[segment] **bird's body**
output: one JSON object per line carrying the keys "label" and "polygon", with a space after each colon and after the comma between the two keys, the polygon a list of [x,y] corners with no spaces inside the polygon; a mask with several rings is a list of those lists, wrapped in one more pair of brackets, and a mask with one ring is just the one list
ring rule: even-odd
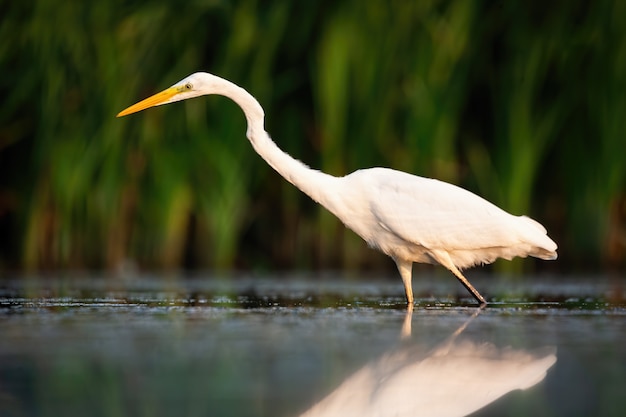
{"label": "bird's body", "polygon": [[229,97],[242,108],[248,123],[247,136],[257,153],[282,176],[332,213],[370,245],[394,259],[404,282],[407,301],[413,303],[411,282],[413,262],[439,264],[449,269],[481,304],[485,303],[484,299],[464,277],[459,270],[475,265],[491,263],[494,259],[532,256],[544,259],[555,259],[557,246],[547,235],[544,226],[527,217],[511,215],[484,199],[460,187],[433,179],[425,178],[387,168],[362,169],[342,177],[335,177],[310,168],[279,149],[264,129],[264,112],[257,100],[245,90],[226,80],[208,73],[195,73],[166,90],[132,106],[117,115],[121,116],[151,107],[202,95],[215,94]]}
{"label": "bird's body", "polygon": [[516,256],[554,256],[544,249],[551,242],[542,226],[528,217],[512,215],[465,189],[434,179],[425,178],[386,168],[373,168],[359,171],[338,179],[339,191],[335,208],[329,205],[328,209],[372,246],[395,259],[424,263],[441,263],[438,259],[441,252],[446,252],[456,267],[463,269],[479,264],[488,264],[499,258],[511,259]]}

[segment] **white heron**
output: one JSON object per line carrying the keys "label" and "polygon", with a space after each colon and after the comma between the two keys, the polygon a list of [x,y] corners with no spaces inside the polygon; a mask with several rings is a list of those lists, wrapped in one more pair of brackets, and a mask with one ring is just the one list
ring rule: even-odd
{"label": "white heron", "polygon": [[220,95],[231,99],[242,109],[247,120],[247,137],[257,153],[284,178],[327,209],[374,248],[390,256],[395,262],[404,284],[407,302],[413,304],[412,277],[413,262],[442,265],[451,271],[480,304],[486,304],[485,299],[461,273],[462,269],[481,264],[488,264],[499,258],[509,259],[530,256],[548,260],[557,259],[557,245],[547,235],[546,229],[539,223],[525,216],[514,216],[482,198],[460,187],[434,179],[420,177],[392,169],[379,167],[359,170],[342,177],[336,177],[311,168],[282,151],[272,140],[264,127],[264,110],[256,99],[244,89],[229,81],[209,73],[199,72],[187,77],[167,89],[131,106],[119,113],[120,117],[152,107],[204,95]]}

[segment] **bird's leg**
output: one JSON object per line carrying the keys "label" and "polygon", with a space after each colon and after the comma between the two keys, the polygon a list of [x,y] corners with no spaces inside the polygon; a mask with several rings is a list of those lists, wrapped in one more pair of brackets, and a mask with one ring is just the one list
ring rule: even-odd
{"label": "bird's leg", "polygon": [[472,285],[463,275],[457,267],[455,266],[447,252],[439,251],[433,251],[432,254],[439,263],[443,266],[450,270],[458,279],[461,283],[482,306],[487,304],[484,298]]}
{"label": "bird's leg", "polygon": [[398,269],[404,284],[406,297],[407,299],[407,304],[413,304],[414,300],[412,288],[412,262],[394,258]]}
{"label": "bird's leg", "polygon": [[480,304],[482,306],[486,305],[487,303],[483,296],[476,290],[473,286],[463,275],[454,265],[451,270],[459,280],[462,284]]}

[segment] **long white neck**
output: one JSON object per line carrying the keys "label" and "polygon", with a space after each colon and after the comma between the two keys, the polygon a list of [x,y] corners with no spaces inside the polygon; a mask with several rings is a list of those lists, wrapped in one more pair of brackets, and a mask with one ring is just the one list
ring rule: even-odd
{"label": "long white neck", "polygon": [[224,79],[222,90],[218,94],[228,97],[241,107],[247,120],[247,130],[246,135],[256,152],[275,170],[288,181],[310,197],[328,208],[324,192],[332,182],[336,182],[337,178],[319,171],[310,168],[300,161],[295,159],[280,149],[272,140],[264,128],[264,112],[258,101],[244,89]]}

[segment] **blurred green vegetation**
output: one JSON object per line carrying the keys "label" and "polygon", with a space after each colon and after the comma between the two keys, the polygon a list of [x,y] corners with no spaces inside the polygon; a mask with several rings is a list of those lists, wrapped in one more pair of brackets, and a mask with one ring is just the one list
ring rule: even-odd
{"label": "blurred green vegetation", "polygon": [[605,0],[590,2],[558,0],[549,4],[538,1],[338,1],[274,2],[258,0],[122,1],[99,2],[36,0],[2,3],[0,58],[2,103],[0,110],[0,269],[116,268],[130,260],[145,268],[353,268],[394,267],[384,256],[374,256],[360,239],[271,170],[254,152],[245,137],[245,120],[239,109],[227,99],[212,97],[157,108],[123,119],[114,118],[119,110],[201,69],[237,82],[257,97],[266,110],[267,129],[282,149],[310,165],[338,176],[369,166],[386,166],[452,182],[474,191],[515,214],[527,214],[542,222],[559,245],[560,260],[540,267],[565,270],[623,268],[626,263],[626,136],[623,124],[626,114],[626,2]]}

